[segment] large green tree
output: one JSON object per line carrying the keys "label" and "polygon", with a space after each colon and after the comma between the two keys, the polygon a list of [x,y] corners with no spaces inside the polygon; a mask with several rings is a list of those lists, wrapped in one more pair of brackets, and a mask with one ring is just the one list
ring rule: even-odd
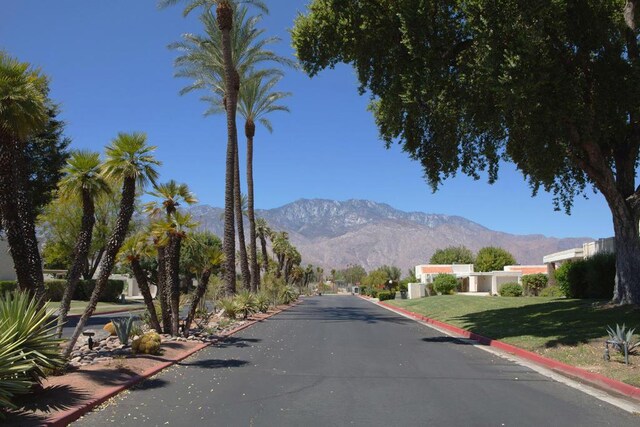
{"label": "large green tree", "polygon": [[490,183],[496,180],[500,159],[513,160],[529,182],[534,194],[541,188],[555,195],[555,207],[570,210],[573,198],[592,186],[602,193],[612,213],[617,255],[614,302],[640,304],[640,240],[639,236],[640,190],[636,182],[640,143],[640,79],[637,1],[604,0],[591,2],[507,0],[377,0],[366,2],[343,0],[313,0],[306,14],[297,17],[292,40],[305,70],[312,75],[339,62],[350,63],[356,68],[362,91],[368,90],[373,96],[371,107],[382,138],[388,144],[398,141],[411,157],[421,162],[430,185],[435,189],[442,181],[460,171],[478,179],[479,171],[487,170]]}
{"label": "large green tree", "polygon": [[440,249],[437,249],[431,257],[429,261],[430,264],[473,264],[474,260],[474,256],[470,249],[469,249],[464,246],[452,246]]}
{"label": "large green tree", "polygon": [[127,236],[136,201],[136,190],[142,190],[149,181],[154,183],[158,175],[156,168],[160,163],[151,154],[156,148],[147,144],[146,134],[136,132],[134,133],[120,133],[106,149],[106,159],[103,166],[103,173],[106,179],[120,182],[122,187],[119,213],[115,226],[108,240],[100,266],[96,283],[88,304],[78,322],[63,354],[68,357],[88,320],[94,312],[99,299],[106,285],[116,261],[117,255]]}
{"label": "large green tree", "polygon": [[500,247],[483,247],[477,253],[474,266],[475,271],[481,272],[498,271],[502,271],[506,265],[515,265],[516,261],[512,254]]}

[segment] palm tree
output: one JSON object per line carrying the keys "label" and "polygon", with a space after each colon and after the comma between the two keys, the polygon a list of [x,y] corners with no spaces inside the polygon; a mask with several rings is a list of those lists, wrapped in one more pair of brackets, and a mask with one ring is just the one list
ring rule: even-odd
{"label": "palm tree", "polygon": [[277,111],[290,111],[286,106],[277,105],[277,102],[283,98],[292,95],[287,92],[272,92],[273,88],[281,78],[280,74],[269,76],[262,72],[253,72],[250,78],[245,79],[239,94],[239,100],[238,111],[245,120],[245,134],[247,141],[247,171],[247,207],[250,232],[250,244],[249,257],[251,261],[251,289],[256,292],[260,282],[260,274],[257,261],[256,234],[256,224],[254,206],[253,157],[253,141],[255,134],[255,123],[259,121],[270,133],[273,131],[271,123],[266,116],[270,113]]}
{"label": "palm tree", "polygon": [[22,63],[0,51],[0,210],[2,226],[6,233],[20,289],[28,291],[40,300],[39,304],[44,304],[44,286],[41,259],[36,236],[33,211],[27,192],[28,172],[25,166],[24,149],[27,138],[43,129],[48,119],[46,102],[47,80],[38,70],[31,69],[29,63]]}
{"label": "palm tree", "polygon": [[262,261],[262,267],[265,274],[267,273],[268,269],[268,263],[269,259],[267,251],[266,238],[271,235],[272,231],[264,218],[257,218],[255,222],[256,228],[256,232],[257,236],[260,240],[261,245]]}
{"label": "palm tree", "polygon": [[72,350],[89,317],[93,314],[99,298],[105,287],[114,265],[118,253],[126,237],[130,221],[133,213],[136,195],[136,188],[142,189],[148,181],[155,182],[158,175],[156,168],[160,163],[150,154],[155,150],[154,146],[147,145],[145,133],[120,133],[106,149],[106,160],[103,167],[103,174],[106,179],[121,181],[122,185],[120,207],[115,227],[108,240],[100,265],[98,278],[88,304],[76,327],[65,351],[65,356],[68,357]]}
{"label": "palm tree", "polygon": [[99,153],[83,150],[72,153],[67,165],[63,170],[64,176],[59,183],[59,193],[61,198],[72,198],[80,196],[82,203],[82,212],[81,227],[76,240],[71,267],[68,273],[66,287],[60,305],[56,333],[61,338],[63,328],[70,306],[73,295],[86,264],[88,255],[92,242],[93,230],[95,223],[95,198],[110,191],[110,187],[101,174],[101,163]]}
{"label": "palm tree", "polygon": [[149,314],[151,327],[158,332],[162,332],[150,289],[147,274],[144,270],[140,262],[141,258],[146,257],[151,257],[153,253],[153,246],[149,241],[149,233],[137,233],[126,240],[121,249],[119,255],[120,259],[130,264],[133,273],[143,298]]}
{"label": "palm tree", "polygon": [[272,249],[275,257],[277,261],[277,266],[276,275],[278,278],[282,275],[285,265],[286,257],[286,253],[290,245],[288,238],[288,233],[284,231],[273,233],[272,238]]}
{"label": "palm tree", "polygon": [[[194,78],[194,82],[180,93],[185,93],[194,89],[209,89],[216,98],[223,102],[216,101],[216,109],[223,107],[227,117],[227,132],[228,136],[226,159],[224,239],[225,265],[225,281],[228,293],[235,293],[235,249],[234,206],[238,204],[236,191],[235,166],[237,154],[237,137],[236,114],[240,77],[245,69],[252,68],[257,62],[283,59],[262,48],[275,39],[268,39],[253,43],[263,32],[255,29],[256,18],[246,21],[242,21],[247,9],[237,7],[238,2],[230,0],[192,0],[184,10],[185,15],[198,6],[204,5],[206,9],[201,18],[208,36],[204,37],[184,35],[185,41],[171,46],[186,52],[176,60],[176,65],[179,69],[177,76]],[[264,3],[257,0],[243,2],[255,5],[264,12],[268,11]],[[174,4],[178,0],[161,0],[162,5]],[[216,6],[215,18],[209,9],[214,5]],[[241,244],[246,244],[242,239]]]}

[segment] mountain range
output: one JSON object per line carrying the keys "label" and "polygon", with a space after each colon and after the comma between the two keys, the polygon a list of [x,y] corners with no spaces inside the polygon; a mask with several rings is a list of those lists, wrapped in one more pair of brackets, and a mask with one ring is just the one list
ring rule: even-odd
{"label": "mountain range", "polygon": [[[437,248],[463,245],[475,252],[483,246],[499,246],[511,252],[520,264],[541,264],[543,255],[580,246],[585,242],[595,240],[589,237],[567,238],[557,238],[540,235],[516,235],[488,229],[479,224],[459,216],[400,211],[386,204],[363,200],[336,201],[321,199],[301,199],[280,207],[267,210],[256,210],[256,216],[264,218],[275,231],[288,231],[291,242],[297,247],[303,258],[303,265],[309,263],[328,269],[345,267],[350,264],[361,264],[367,271],[384,264],[399,266],[403,271],[416,265],[426,263]],[[222,214],[224,209],[200,204],[189,209],[202,228],[222,236],[223,229]]]}

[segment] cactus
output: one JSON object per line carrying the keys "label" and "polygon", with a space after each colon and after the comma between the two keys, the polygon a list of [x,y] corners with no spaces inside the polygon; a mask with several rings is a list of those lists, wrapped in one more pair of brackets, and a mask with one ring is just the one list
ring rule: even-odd
{"label": "cactus", "polygon": [[151,331],[146,333],[132,342],[132,350],[134,354],[158,354],[160,349],[161,339],[160,335],[155,332]]}
{"label": "cactus", "polygon": [[111,319],[117,336],[122,345],[127,346],[129,339],[134,323],[134,317],[130,315],[128,318],[123,318],[125,317]]}

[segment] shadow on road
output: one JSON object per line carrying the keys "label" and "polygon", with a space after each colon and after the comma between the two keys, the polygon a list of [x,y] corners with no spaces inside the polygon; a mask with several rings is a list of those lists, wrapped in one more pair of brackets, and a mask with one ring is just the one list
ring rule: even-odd
{"label": "shadow on road", "polygon": [[437,337],[427,337],[420,339],[423,341],[429,343],[449,343],[465,345],[471,345],[472,343],[468,341],[460,339],[453,337],[443,336],[439,336]]}
{"label": "shadow on road", "polygon": [[249,338],[237,337],[231,336],[222,341],[215,344],[215,347],[224,348],[232,347],[241,348],[245,348],[250,346],[250,343],[256,343],[262,341],[261,339],[253,338]]}
{"label": "shadow on road", "polygon": [[229,368],[235,368],[244,366],[250,363],[244,360],[230,359],[206,359],[204,360],[199,360],[191,362],[181,363],[177,364],[181,366],[192,367],[196,367],[208,369]]}
{"label": "shadow on road", "polygon": [[360,321],[372,324],[383,322],[387,322],[397,324],[404,324],[413,323],[412,321],[403,317],[385,312],[372,310],[373,307],[360,307],[351,305],[336,307],[331,307],[321,306],[317,300],[306,300],[304,310],[290,309],[281,316],[275,316],[269,321],[276,320],[310,320],[327,323]]}

